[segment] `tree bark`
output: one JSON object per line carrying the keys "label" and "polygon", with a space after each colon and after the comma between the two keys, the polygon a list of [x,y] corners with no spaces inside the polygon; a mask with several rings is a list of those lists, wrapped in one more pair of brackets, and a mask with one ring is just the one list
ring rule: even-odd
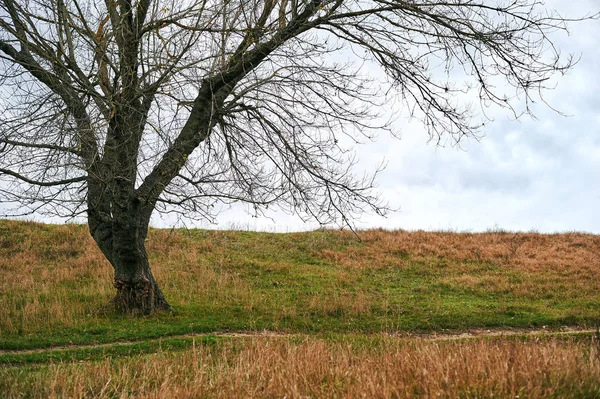
{"label": "tree bark", "polygon": [[115,272],[114,283],[117,293],[112,302],[119,311],[134,314],[147,314],[155,310],[169,310],[170,308],[152,274],[145,247],[145,239],[147,235],[148,225],[138,218],[133,217],[128,221],[114,221],[113,232],[113,265]]}
{"label": "tree bark", "polygon": [[[162,310],[171,310],[170,306],[166,300],[153,275],[149,264],[144,242],[147,234],[148,224],[133,218],[124,223],[115,221],[111,223],[95,223],[89,219],[90,231],[97,244],[114,269],[114,286],[117,291],[116,296],[110,301],[109,305],[119,312],[134,315],[143,315]],[[131,226],[130,221],[138,222]]]}
{"label": "tree bark", "polygon": [[[111,301],[111,305],[114,305],[115,309],[120,312],[135,315],[141,314],[143,315],[151,313],[152,311],[167,310],[171,310],[171,306],[166,301],[163,294],[155,280],[149,267],[140,267],[138,275],[133,279],[114,278],[114,286],[117,290],[117,294]],[[115,267],[115,276],[118,270]]]}

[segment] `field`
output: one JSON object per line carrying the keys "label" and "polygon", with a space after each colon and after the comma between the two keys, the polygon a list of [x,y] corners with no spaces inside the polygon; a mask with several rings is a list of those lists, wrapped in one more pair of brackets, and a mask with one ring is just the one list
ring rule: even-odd
{"label": "field", "polygon": [[549,235],[495,231],[482,234],[369,230],[359,232],[360,239],[345,230],[281,234],[232,231],[179,230],[151,230],[147,245],[154,274],[175,311],[134,319],[99,311],[113,296],[112,271],[92,241],[85,226],[69,225],[58,226],[0,220],[0,397],[459,397],[463,398],[512,397],[600,398],[600,338],[596,329],[600,321],[600,236],[573,233]]}

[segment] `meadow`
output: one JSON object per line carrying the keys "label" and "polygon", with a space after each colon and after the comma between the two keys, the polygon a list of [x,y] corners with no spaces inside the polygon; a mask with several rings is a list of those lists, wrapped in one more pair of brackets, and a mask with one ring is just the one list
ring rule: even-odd
{"label": "meadow", "polygon": [[154,274],[174,311],[134,319],[102,310],[114,294],[111,268],[89,236],[85,225],[56,225],[0,220],[0,391],[2,397],[459,397],[464,398],[497,397],[600,397],[600,337],[596,330],[600,320],[600,236],[576,233],[552,234],[492,232],[477,234],[448,232],[360,231],[357,236],[347,231],[328,230],[288,234],[236,231],[180,230],[151,230],[147,246]]}

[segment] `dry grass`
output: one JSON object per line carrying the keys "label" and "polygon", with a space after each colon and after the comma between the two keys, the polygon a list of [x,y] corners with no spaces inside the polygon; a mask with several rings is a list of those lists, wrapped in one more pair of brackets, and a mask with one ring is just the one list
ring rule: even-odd
{"label": "dry grass", "polygon": [[383,337],[377,344],[333,343],[311,338],[298,342],[282,339],[252,339],[235,342],[229,341],[218,347],[198,347],[183,353],[160,353],[138,357],[81,363],[55,364],[24,374],[17,369],[0,369],[0,390],[4,390],[7,398],[27,397],[76,398],[142,397],[147,398],[304,398],[308,397],[369,398],[491,398],[600,398],[600,356],[597,342],[549,339],[524,341],[500,339],[463,342],[445,342],[407,341]]}
{"label": "dry grass", "polygon": [[449,287],[469,288],[482,294],[513,293],[523,297],[538,298],[559,292],[563,298],[574,298],[591,297],[600,290],[600,236],[596,235],[577,233],[553,234],[492,232],[486,233],[468,233],[387,231],[378,229],[361,232],[361,238],[366,242],[362,249],[340,252],[324,250],[322,256],[335,261],[340,267],[359,268],[384,268],[394,265],[400,268],[407,267],[415,262],[436,268],[446,276],[443,280]]}
{"label": "dry grass", "polygon": [[[327,248],[320,251],[322,257],[345,267],[370,268],[385,267],[390,264],[403,265],[409,260],[430,261],[432,257],[445,259],[457,262],[486,262],[505,265],[524,271],[535,271],[552,268],[568,274],[595,275],[600,264],[600,236],[591,234],[575,233],[553,234],[496,232],[480,233],[429,232],[421,231],[410,232],[401,230],[393,231],[374,229],[359,232],[364,243],[364,247],[338,251]],[[335,232],[339,235],[351,239],[352,235],[347,232]]]}
{"label": "dry grass", "polygon": [[48,226],[32,223],[2,221],[0,228],[0,297],[2,301],[0,308],[0,336],[7,332],[14,331],[26,333],[46,328],[51,328],[57,324],[64,326],[76,325],[92,310],[107,302],[114,293],[110,283],[113,274],[110,266],[98,249],[84,226],[67,225],[57,226]]}
{"label": "dry grass", "polygon": [[[361,232],[362,242],[347,232],[332,231],[286,234],[240,232],[151,230],[147,245],[154,273],[177,312],[134,320],[92,313],[112,297],[112,270],[91,239],[85,226],[53,226],[0,220],[0,340],[9,348],[68,344],[71,339],[82,344],[182,334],[193,331],[261,329],[295,331],[377,332],[410,329],[432,330],[494,326],[593,325],[600,315],[600,236],[580,234],[541,235],[494,232],[484,234],[436,233],[372,230]],[[555,339],[493,339],[464,342],[431,342],[384,337],[373,342],[359,336],[355,339],[324,340],[315,338],[262,338],[230,340],[184,352],[168,352],[75,363],[59,363],[28,367],[0,367],[0,397],[153,397],[157,398],[234,397],[442,397],[453,398],[512,397],[600,398],[600,360],[597,341]]]}
{"label": "dry grass", "polygon": [[[584,325],[598,316],[600,284],[600,236],[584,234],[518,234],[497,232],[478,234],[370,230],[361,232],[361,243],[349,232],[337,231],[284,234],[214,231],[151,230],[147,245],[153,270],[169,301],[184,314],[177,333],[195,330],[181,326],[199,325],[202,331],[213,328],[278,329],[299,330],[374,331],[403,328],[465,328],[461,319],[468,319],[471,326],[506,325],[525,327],[535,318],[545,323]],[[94,311],[109,301],[114,293],[111,267],[96,247],[85,226],[70,225],[56,226],[0,220],[0,338],[11,337],[61,335],[54,341],[63,342],[74,330],[99,329],[111,320],[94,316]],[[123,321],[121,336],[127,337],[127,325]],[[243,320],[237,327],[230,321]]]}
{"label": "dry grass", "polygon": [[495,232],[483,233],[471,233],[386,231],[382,230],[370,230],[361,233],[361,237],[365,240],[374,260],[380,258],[374,254],[393,254],[399,251],[410,255],[411,259],[426,261],[432,257],[444,258],[460,262],[487,262],[509,266],[515,269],[531,272],[552,269],[563,273],[587,276],[596,276],[600,265],[600,236],[588,234],[576,233],[552,234]]}

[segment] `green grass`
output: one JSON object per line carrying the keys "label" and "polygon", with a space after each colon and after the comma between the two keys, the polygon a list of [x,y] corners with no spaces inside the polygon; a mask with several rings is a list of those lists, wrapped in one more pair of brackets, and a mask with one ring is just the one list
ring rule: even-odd
{"label": "green grass", "polygon": [[0,357],[0,390],[6,398],[33,397],[88,397],[92,398],[133,397],[364,397],[431,397],[470,398],[492,397],[563,398],[595,398],[600,396],[600,361],[597,337],[588,334],[566,337],[548,335],[533,337],[522,336],[481,338],[468,340],[433,342],[426,340],[396,338],[383,335],[345,334],[283,336],[279,337],[201,337],[96,348],[79,348],[31,354],[18,354]]}
{"label": "green grass", "polygon": [[[361,240],[346,232],[328,231],[283,234],[193,230],[151,230],[147,246],[153,271],[174,311],[135,318],[99,311],[113,297],[112,270],[82,225],[56,226],[0,220],[0,396],[5,397],[295,397],[478,397],[585,398],[600,397],[599,334],[583,332],[566,337],[551,332],[560,326],[595,327],[600,319],[600,237],[582,234],[543,235],[496,232],[484,234],[360,231]],[[486,328],[543,329],[548,334],[503,336],[447,341],[422,340],[406,333],[447,333]],[[224,336],[216,332],[275,331],[284,335]]]}
{"label": "green grass", "polygon": [[[49,348],[45,350],[19,351],[0,353],[0,366],[15,366],[24,367],[28,365],[34,366],[38,364],[79,362],[84,361],[100,361],[109,358],[119,358],[163,352],[179,352],[202,346],[220,348],[225,343],[238,343],[237,348],[243,348],[249,340],[282,340],[294,343],[299,343],[309,340],[321,340],[326,343],[344,345],[355,350],[367,349],[372,350],[384,349],[390,341],[395,345],[413,345],[416,341],[414,337],[399,337],[391,341],[389,336],[382,334],[329,333],[281,335],[268,336],[262,335],[251,336],[211,335],[212,334],[187,337],[148,339],[135,342],[128,342],[110,343],[97,346]],[[491,343],[496,342],[536,342],[553,341],[576,342],[588,345],[596,345],[598,338],[597,333],[587,332],[580,332],[566,335],[559,333],[547,332],[533,337],[525,333],[506,336],[488,336],[452,339],[453,342],[467,342],[475,339]]]}
{"label": "green grass", "polygon": [[[193,230],[152,230],[148,244],[151,264],[167,298],[173,306],[174,312],[133,318],[95,312],[113,295],[110,267],[88,237],[85,226],[54,226],[8,221],[0,221],[0,309],[0,349],[42,348],[60,345],[106,343],[220,331],[249,331],[269,330],[306,333],[372,333],[376,332],[462,330],[467,328],[593,326],[599,321],[598,270],[579,263],[573,253],[586,259],[588,249],[598,245],[598,236],[560,236],[525,235],[469,236],[480,247],[451,252],[443,240],[455,240],[460,246],[467,238],[452,234],[364,232],[362,242],[349,233],[330,231],[283,234]],[[542,240],[538,252],[550,251],[560,242],[576,241],[559,267],[539,261],[532,266],[528,262],[532,255],[524,252],[522,258],[515,254],[515,242],[525,245],[532,240]],[[494,243],[503,241],[506,248],[494,249]]]}
{"label": "green grass", "polygon": [[77,347],[35,352],[20,352],[0,353],[0,365],[21,366],[29,364],[86,361],[97,361],[112,357],[119,357],[140,355],[162,351],[180,351],[188,349],[198,345],[206,346],[215,344],[223,338],[212,335],[189,338],[170,338],[118,344],[104,346],[79,348]]}

